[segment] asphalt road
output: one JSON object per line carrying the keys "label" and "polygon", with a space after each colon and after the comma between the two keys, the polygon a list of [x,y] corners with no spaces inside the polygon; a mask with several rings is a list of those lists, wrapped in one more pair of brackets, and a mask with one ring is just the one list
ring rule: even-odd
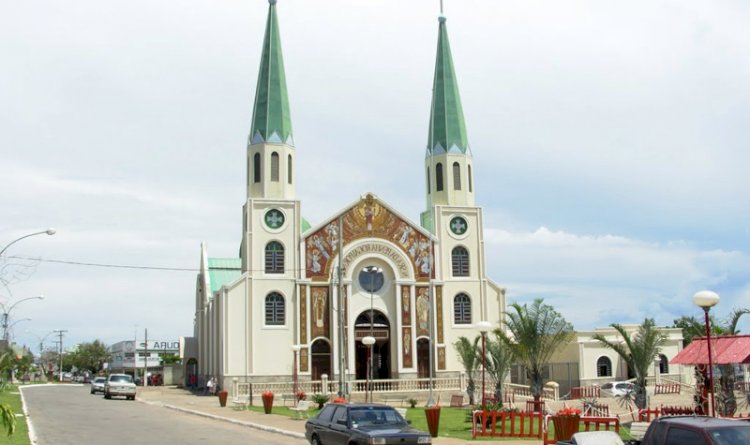
{"label": "asphalt road", "polygon": [[88,386],[57,385],[28,387],[23,390],[30,418],[37,437],[37,445],[72,445],[93,444],[122,445],[155,444],[204,445],[209,444],[232,445],[302,445],[306,443],[302,440],[180,412],[165,408],[120,398],[105,400],[101,394],[91,395]]}

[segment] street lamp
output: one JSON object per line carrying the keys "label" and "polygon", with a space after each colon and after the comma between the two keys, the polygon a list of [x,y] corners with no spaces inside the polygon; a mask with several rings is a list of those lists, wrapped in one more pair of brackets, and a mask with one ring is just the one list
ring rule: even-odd
{"label": "street lamp", "polygon": [[486,337],[487,333],[491,330],[492,326],[489,321],[481,321],[477,323],[476,328],[480,331],[482,339],[482,394],[481,398],[482,406],[486,406],[485,395],[485,372],[486,350]]}
{"label": "street lamp", "polygon": [[44,300],[43,294],[38,296],[25,298],[19,300],[13,304],[8,307],[4,304],[0,302],[0,306],[2,309],[2,319],[3,335],[3,339],[7,342],[9,338],[8,333],[9,326],[8,325],[9,320],[9,316],[12,310],[19,304],[25,301],[32,300]]}
{"label": "street lamp", "polygon": [[693,299],[694,304],[702,308],[704,311],[708,358],[708,382],[711,395],[711,404],[712,416],[716,418],[715,398],[713,384],[713,364],[711,344],[709,312],[712,307],[719,303],[720,298],[718,294],[712,291],[704,290],[694,294]]}
{"label": "street lamp", "polygon": [[298,401],[298,383],[297,360],[297,355],[301,348],[299,344],[291,345],[291,349],[293,352],[293,390],[294,404],[296,408]]}
{"label": "street lamp", "polygon": [[56,233],[56,229],[50,228],[46,230],[33,233],[23,236],[12,241],[6,245],[4,247],[0,252],[0,257],[4,254],[7,249],[13,244],[23,239],[33,236],[42,234],[53,235]]}
{"label": "street lamp", "polygon": [[362,343],[364,344],[367,349],[367,357],[366,361],[367,365],[366,370],[366,386],[365,390],[366,394],[365,402],[368,403],[368,397],[371,398],[370,388],[370,384],[371,362],[371,351],[372,347],[375,342],[375,338],[371,336],[367,336],[362,339]]}

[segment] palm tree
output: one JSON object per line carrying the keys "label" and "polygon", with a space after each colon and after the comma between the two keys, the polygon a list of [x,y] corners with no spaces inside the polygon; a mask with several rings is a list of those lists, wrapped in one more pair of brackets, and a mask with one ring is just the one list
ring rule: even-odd
{"label": "palm tree", "polygon": [[[0,404],[0,421],[8,436],[10,436],[15,432],[16,420],[15,414],[11,407],[7,404]],[[8,352],[4,352],[0,354],[0,374],[5,374],[12,368],[12,355]],[[0,383],[0,391],[4,391],[7,389],[5,383]]]}
{"label": "palm tree", "polygon": [[600,334],[595,334],[593,338],[616,352],[625,362],[630,370],[635,374],[636,384],[634,397],[636,406],[640,409],[646,408],[646,378],[656,356],[667,339],[666,335],[658,330],[653,319],[646,318],[634,336],[628,333],[622,325],[615,323],[610,325],[622,336],[622,342],[615,342],[611,341]]}
{"label": "palm tree", "polygon": [[542,299],[535,299],[531,305],[514,303],[510,307],[511,311],[507,312],[503,324],[506,330],[498,329],[494,332],[512,352],[515,359],[526,368],[527,375],[531,383],[529,387],[536,403],[542,398],[544,382],[543,370],[548,364],[553,354],[571,341],[575,335],[572,324],[565,320],[562,315],[551,306],[544,304]]}
{"label": "palm tree", "polygon": [[463,366],[468,378],[466,391],[469,397],[469,402],[472,406],[475,402],[475,374],[481,362],[481,354],[477,346],[480,338],[478,335],[474,340],[473,343],[465,337],[461,336],[453,345],[458,355],[459,360]]}
{"label": "palm tree", "polygon": [[[494,340],[488,337],[486,341],[486,350],[487,354],[485,362],[487,372],[491,378],[495,380],[495,388],[494,393],[496,401],[502,401],[502,385],[508,376],[511,368],[513,356],[512,352],[504,342],[500,339]],[[481,353],[479,361],[481,362]]]}

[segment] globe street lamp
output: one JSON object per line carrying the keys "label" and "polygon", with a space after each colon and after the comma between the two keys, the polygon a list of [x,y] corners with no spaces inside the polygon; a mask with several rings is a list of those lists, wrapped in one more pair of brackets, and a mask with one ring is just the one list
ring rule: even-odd
{"label": "globe street lamp", "polygon": [[477,323],[476,328],[480,331],[482,339],[482,393],[481,400],[482,406],[486,406],[485,393],[485,373],[486,351],[486,336],[492,327],[491,323],[488,321],[481,321]]}
{"label": "globe street lamp", "polygon": [[294,406],[296,407],[298,403],[298,383],[297,360],[297,355],[301,348],[301,346],[297,344],[291,346],[291,350],[293,351],[293,388]]}
{"label": "globe street lamp", "polygon": [[704,311],[708,358],[708,383],[711,395],[711,406],[712,416],[716,418],[715,397],[713,383],[713,364],[711,344],[709,310],[718,303],[720,299],[718,294],[712,291],[704,290],[694,294],[693,299],[694,304],[702,308]]}
{"label": "globe street lamp", "polygon": [[33,236],[42,234],[53,235],[57,232],[56,231],[55,229],[50,228],[46,230],[33,233],[23,236],[12,241],[6,245],[4,247],[0,252],[0,258],[10,246],[19,241],[26,238]]}
{"label": "globe street lamp", "polygon": [[2,339],[7,342],[9,338],[8,331],[9,327],[8,324],[9,320],[9,316],[12,310],[19,304],[25,301],[32,300],[44,300],[43,294],[38,296],[25,298],[19,300],[10,306],[0,303],[0,308],[2,308],[2,319],[3,335]]}
{"label": "globe street lamp", "polygon": [[362,339],[362,343],[364,344],[367,349],[367,355],[366,364],[367,362],[366,371],[366,387],[365,402],[368,403],[368,398],[371,400],[370,384],[371,362],[371,351],[372,347],[375,342],[375,338],[371,336],[367,336]]}

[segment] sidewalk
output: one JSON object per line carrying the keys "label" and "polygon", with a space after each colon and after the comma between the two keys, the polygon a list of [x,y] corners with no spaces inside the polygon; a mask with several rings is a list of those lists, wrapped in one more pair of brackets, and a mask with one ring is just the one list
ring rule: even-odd
{"label": "sidewalk", "polygon": [[[232,409],[230,399],[225,408],[220,407],[217,397],[196,395],[187,390],[166,386],[138,388],[137,400],[148,404],[160,406],[190,414],[242,425],[265,431],[272,432],[304,440],[304,421],[298,420],[279,415],[267,415],[245,410]],[[500,440],[490,441],[486,440],[476,441],[440,437],[432,440],[434,445],[463,445],[467,444],[496,445],[540,445],[542,440]]]}

